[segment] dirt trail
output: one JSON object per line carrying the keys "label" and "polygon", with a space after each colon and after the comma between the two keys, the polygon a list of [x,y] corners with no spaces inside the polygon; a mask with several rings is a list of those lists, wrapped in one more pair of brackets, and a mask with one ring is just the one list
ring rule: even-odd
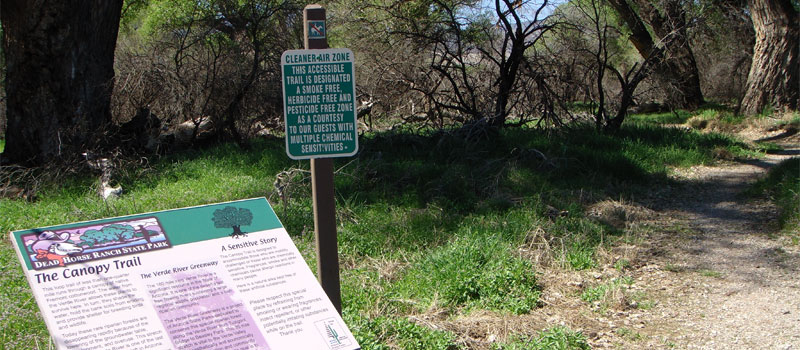
{"label": "dirt trail", "polygon": [[[660,201],[652,207],[658,215],[656,239],[643,254],[639,254],[637,268],[632,271],[636,285],[657,302],[651,309],[638,314],[636,336],[624,332],[620,338],[623,348],[706,349],[765,349],[800,350],[800,250],[773,236],[778,210],[768,202],[743,199],[740,194],[772,166],[796,154],[800,148],[795,142],[781,155],[769,155],[763,160],[712,167],[696,167],[680,175],[685,184],[666,192],[668,199]],[[597,348],[603,348],[604,342],[598,338]]]}
{"label": "dirt trail", "polygon": [[[538,276],[542,287],[542,306],[528,315],[506,316],[488,313],[437,323],[443,327],[462,335],[463,341],[470,349],[489,349],[496,339],[560,325],[583,332],[593,349],[731,349],[800,350],[800,248],[776,234],[779,209],[767,200],[756,200],[740,195],[753,183],[766,174],[768,169],[786,159],[800,156],[800,134],[780,142],[787,150],[779,155],[769,155],[760,160],[732,161],[717,166],[699,166],[676,173],[677,185],[654,189],[653,196],[632,202],[606,201],[593,204],[588,213],[629,233],[609,251],[599,252],[600,267],[583,271],[554,267],[543,269]],[[601,300],[588,302],[581,298],[582,293],[610,285]],[[436,314],[427,316],[436,323]]]}

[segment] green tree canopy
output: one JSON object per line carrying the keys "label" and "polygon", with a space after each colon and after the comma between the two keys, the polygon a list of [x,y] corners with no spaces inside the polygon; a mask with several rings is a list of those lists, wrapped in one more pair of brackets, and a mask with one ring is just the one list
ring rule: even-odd
{"label": "green tree canopy", "polygon": [[103,232],[121,242],[123,242],[134,237],[135,235],[135,230],[132,226],[124,224],[113,224],[108,226],[107,226],[102,229]]}
{"label": "green tree canopy", "polygon": [[250,210],[243,208],[239,208],[228,206],[222,209],[218,209],[214,211],[212,219],[216,228],[233,228],[234,230],[231,234],[231,236],[238,236],[244,234],[239,227],[250,225],[253,218],[252,212]]}

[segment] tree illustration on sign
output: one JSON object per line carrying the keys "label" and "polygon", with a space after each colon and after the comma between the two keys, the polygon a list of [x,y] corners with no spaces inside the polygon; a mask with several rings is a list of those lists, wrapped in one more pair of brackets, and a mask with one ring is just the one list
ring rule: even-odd
{"label": "tree illustration on sign", "polygon": [[143,237],[148,243],[152,243],[151,238],[151,232],[148,230],[143,227],[145,226],[139,225],[135,235]]}
{"label": "tree illustration on sign", "polygon": [[136,233],[134,227],[124,224],[112,224],[102,228],[102,231],[110,235],[115,239],[120,242],[125,242],[131,239],[133,239]]}
{"label": "tree illustration on sign", "polygon": [[91,247],[97,244],[102,243],[106,241],[106,234],[102,231],[94,229],[91,229],[86,231],[80,236],[81,240],[81,246]]}
{"label": "tree illustration on sign", "polygon": [[241,231],[240,226],[247,226],[251,224],[253,217],[252,212],[248,209],[232,207],[231,205],[224,208],[215,210],[213,214],[213,220],[215,228],[233,228],[233,232],[229,236],[237,238],[246,234],[246,232]]}
{"label": "tree illustration on sign", "polygon": [[137,233],[132,226],[125,224],[113,224],[101,228],[100,230],[94,229],[90,229],[86,231],[81,235],[80,244],[85,247],[91,247],[97,245],[103,245],[114,242],[125,243],[136,238]]}

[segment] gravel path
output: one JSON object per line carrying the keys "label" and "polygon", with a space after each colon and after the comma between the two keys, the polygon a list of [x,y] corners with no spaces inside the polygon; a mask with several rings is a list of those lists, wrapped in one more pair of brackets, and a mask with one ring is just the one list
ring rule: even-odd
{"label": "gravel path", "polygon": [[[800,350],[800,246],[788,244],[787,238],[776,235],[779,209],[767,200],[757,200],[740,195],[766,173],[769,168],[793,156],[800,156],[800,137],[795,137],[791,143],[784,143],[788,154],[768,156],[761,160],[733,161],[714,166],[699,166],[676,173],[676,185],[653,188],[652,195],[639,201],[608,200],[593,204],[586,210],[598,219],[629,232],[607,250],[598,251],[599,268],[581,271],[551,266],[542,270],[537,277],[543,287],[541,302],[543,306],[526,315],[513,316],[488,313],[453,319],[438,314],[422,315],[418,321],[434,328],[442,327],[461,335],[468,349],[491,349],[492,342],[512,334],[522,334],[559,325],[582,332],[593,349],[731,349]],[[552,247],[546,246],[539,256],[535,238],[528,252],[537,263],[548,263],[547,257]],[[587,290],[597,290],[598,286],[608,286],[601,299],[588,302],[581,297]]]}
{"label": "gravel path", "polygon": [[643,267],[634,272],[637,285],[657,300],[657,305],[642,315],[643,328],[639,331],[647,340],[639,342],[627,342],[626,347],[682,349],[763,349],[800,350],[800,250],[773,236],[778,210],[770,203],[742,198],[740,194],[772,166],[798,152],[798,145],[794,143],[784,155],[770,155],[764,160],[714,167],[696,167],[680,176],[688,183],[668,192],[668,198],[654,207],[659,214],[659,225],[664,231],[662,237],[650,247],[650,255],[642,263]]}

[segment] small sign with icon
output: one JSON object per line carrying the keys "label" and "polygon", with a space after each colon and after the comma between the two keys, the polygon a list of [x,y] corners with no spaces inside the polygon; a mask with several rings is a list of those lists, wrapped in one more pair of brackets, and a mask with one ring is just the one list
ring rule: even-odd
{"label": "small sign with icon", "polygon": [[326,38],[326,30],[325,21],[317,20],[308,21],[308,35],[309,39],[321,39]]}

